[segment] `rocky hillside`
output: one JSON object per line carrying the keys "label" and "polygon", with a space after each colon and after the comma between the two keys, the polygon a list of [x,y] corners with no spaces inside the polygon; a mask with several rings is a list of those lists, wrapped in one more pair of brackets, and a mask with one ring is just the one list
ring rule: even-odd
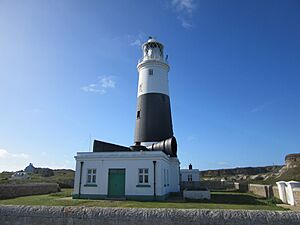
{"label": "rocky hillside", "polygon": [[278,173],[285,166],[279,165],[273,165],[275,166],[255,167],[250,167],[236,168],[228,169],[210,170],[202,171],[200,172],[200,176],[205,180],[218,180],[239,181],[262,181],[264,180],[273,174]]}
{"label": "rocky hillside", "polygon": [[270,182],[274,182],[282,180],[284,181],[288,181],[292,180],[296,181],[300,181],[300,154],[290,154],[285,157],[285,166],[277,173],[279,174],[275,174],[267,179],[266,180]]}
{"label": "rocky hillside", "polygon": [[263,174],[272,172],[277,171],[277,172],[284,166],[280,165],[275,165],[275,166],[255,167],[245,167],[239,168],[225,169],[211,170],[201,171],[201,175],[203,178],[218,177],[224,177],[242,175],[248,176],[252,175]]}
{"label": "rocky hillside", "polygon": [[285,165],[281,166],[281,165],[268,166],[262,167],[250,167],[227,169],[211,170],[201,171],[200,176],[205,180],[223,180],[243,182],[256,183],[273,184],[277,181],[283,180],[284,181],[289,181],[291,180],[300,181],[300,154],[290,154],[285,157]]}

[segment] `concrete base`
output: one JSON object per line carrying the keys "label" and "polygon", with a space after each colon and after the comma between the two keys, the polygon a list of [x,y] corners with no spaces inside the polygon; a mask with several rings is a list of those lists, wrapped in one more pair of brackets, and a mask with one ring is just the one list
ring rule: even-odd
{"label": "concrete base", "polygon": [[[165,195],[159,196],[153,197],[155,196],[141,195],[127,195],[121,198],[115,199],[116,200],[128,200],[145,201],[162,201],[166,200],[169,195],[167,194]],[[73,199],[92,199],[105,200],[110,198],[106,195],[88,194],[81,194],[80,196],[75,194],[75,195],[72,196]]]}

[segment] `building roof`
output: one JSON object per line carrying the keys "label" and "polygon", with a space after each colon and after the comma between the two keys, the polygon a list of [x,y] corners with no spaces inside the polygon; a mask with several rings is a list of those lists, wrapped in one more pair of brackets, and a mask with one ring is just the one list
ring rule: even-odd
{"label": "building roof", "polygon": [[94,140],[93,147],[93,152],[114,152],[119,151],[117,152],[124,151],[133,151],[130,148],[123,146],[110,143],[97,140]]}

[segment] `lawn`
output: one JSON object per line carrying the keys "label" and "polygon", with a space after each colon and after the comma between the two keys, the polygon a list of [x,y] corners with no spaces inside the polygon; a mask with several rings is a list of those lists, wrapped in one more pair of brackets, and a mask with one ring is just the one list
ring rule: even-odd
{"label": "lawn", "polygon": [[151,202],[129,201],[95,200],[73,199],[71,197],[72,189],[63,189],[62,192],[45,195],[38,195],[14,198],[15,199],[0,200],[0,205],[34,205],[57,206],[77,206],[100,207],[112,207],[135,208],[169,208],[192,209],[236,209],[259,210],[285,210],[282,208],[277,206],[272,202],[247,193],[227,192],[212,192],[212,199],[210,200],[193,202],[176,199],[171,199],[164,202]]}

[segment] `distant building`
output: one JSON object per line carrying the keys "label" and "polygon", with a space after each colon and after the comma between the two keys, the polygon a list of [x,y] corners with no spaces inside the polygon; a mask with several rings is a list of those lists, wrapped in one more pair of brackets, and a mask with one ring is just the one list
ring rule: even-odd
{"label": "distant building", "polygon": [[36,169],[31,162],[24,170],[26,173],[34,173],[35,169]]}
{"label": "distant building", "polygon": [[181,181],[183,182],[187,182],[187,181],[189,182],[200,181],[200,176],[199,169],[193,169],[191,163],[189,166],[189,169],[181,169],[180,172]]}
{"label": "distant building", "polygon": [[30,177],[26,172],[20,171],[15,173],[11,176],[11,178],[9,179],[14,180],[25,179],[29,179]]}

